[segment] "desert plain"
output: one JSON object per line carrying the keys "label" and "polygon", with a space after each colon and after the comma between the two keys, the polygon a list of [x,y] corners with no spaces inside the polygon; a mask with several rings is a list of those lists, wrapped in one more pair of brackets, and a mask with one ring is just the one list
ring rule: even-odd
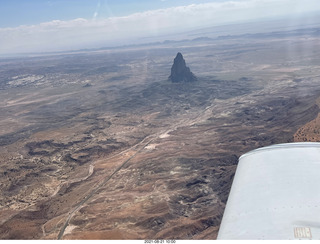
{"label": "desert plain", "polygon": [[[302,29],[297,26],[290,29],[218,36],[212,37],[206,32],[189,35],[186,39],[158,42],[142,45],[98,49],[0,59],[0,239],[215,239],[217,234],[239,157],[250,150],[273,144],[297,141],[320,141],[319,113],[320,81],[320,26],[307,26]],[[172,83],[169,79],[171,65],[177,52],[182,52],[188,66],[198,79],[194,82]]]}

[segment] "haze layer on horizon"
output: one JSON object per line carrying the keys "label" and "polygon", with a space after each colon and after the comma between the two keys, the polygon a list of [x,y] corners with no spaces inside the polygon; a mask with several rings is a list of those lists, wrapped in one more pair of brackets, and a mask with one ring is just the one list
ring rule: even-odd
{"label": "haze layer on horizon", "polygon": [[160,36],[203,28],[264,19],[274,19],[281,18],[296,19],[302,16],[310,16],[320,10],[320,6],[318,0],[210,0],[179,0],[175,1],[169,0],[77,0],[64,1],[56,0],[45,1],[35,0],[26,1],[20,0],[11,0],[0,4],[0,55],[6,55],[18,53],[47,52],[73,50],[85,48],[94,48],[142,43],[143,38]]}

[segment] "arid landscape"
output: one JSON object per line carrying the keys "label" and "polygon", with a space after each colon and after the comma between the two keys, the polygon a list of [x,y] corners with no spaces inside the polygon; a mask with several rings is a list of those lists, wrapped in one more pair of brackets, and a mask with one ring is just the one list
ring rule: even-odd
{"label": "arid landscape", "polygon": [[[253,149],[271,144],[298,141],[320,141],[319,103],[320,91],[320,27],[309,27],[302,30],[296,29],[262,33],[214,37],[200,36],[178,41],[170,41],[118,48],[81,51],[19,58],[2,58],[0,62],[0,239],[215,239],[217,234],[236,168],[239,156]],[[188,66],[196,77],[197,81],[172,83],[169,79],[170,70],[177,52],[181,52]]]}

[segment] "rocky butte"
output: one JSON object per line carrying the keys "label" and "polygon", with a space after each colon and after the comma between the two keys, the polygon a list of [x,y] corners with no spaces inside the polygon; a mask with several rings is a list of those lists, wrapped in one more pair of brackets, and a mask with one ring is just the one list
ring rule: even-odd
{"label": "rocky butte", "polygon": [[169,77],[169,79],[173,82],[192,82],[197,80],[196,76],[194,75],[186,65],[186,63],[181,53],[179,52],[178,52],[174,60],[174,62],[171,69],[171,74]]}

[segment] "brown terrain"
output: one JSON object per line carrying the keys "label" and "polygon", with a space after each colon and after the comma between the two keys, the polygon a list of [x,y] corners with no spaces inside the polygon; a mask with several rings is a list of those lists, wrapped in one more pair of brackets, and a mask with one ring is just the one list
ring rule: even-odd
{"label": "brown terrain", "polygon": [[[307,123],[297,130],[297,131],[294,135],[294,141],[297,142],[320,142],[320,112],[317,117],[313,120]],[[320,99],[318,99],[316,103],[318,107],[319,105],[320,107]]]}
{"label": "brown terrain", "polygon": [[[319,29],[302,32],[292,32],[288,35],[262,34],[198,40],[82,52],[15,59],[0,59],[0,239],[215,239],[217,234],[239,156],[247,151],[272,144],[296,141],[319,141],[320,123],[318,100],[320,96],[320,42]],[[182,53],[191,70],[197,77],[197,81],[186,83],[172,83],[168,78],[173,60],[178,51]]]}

